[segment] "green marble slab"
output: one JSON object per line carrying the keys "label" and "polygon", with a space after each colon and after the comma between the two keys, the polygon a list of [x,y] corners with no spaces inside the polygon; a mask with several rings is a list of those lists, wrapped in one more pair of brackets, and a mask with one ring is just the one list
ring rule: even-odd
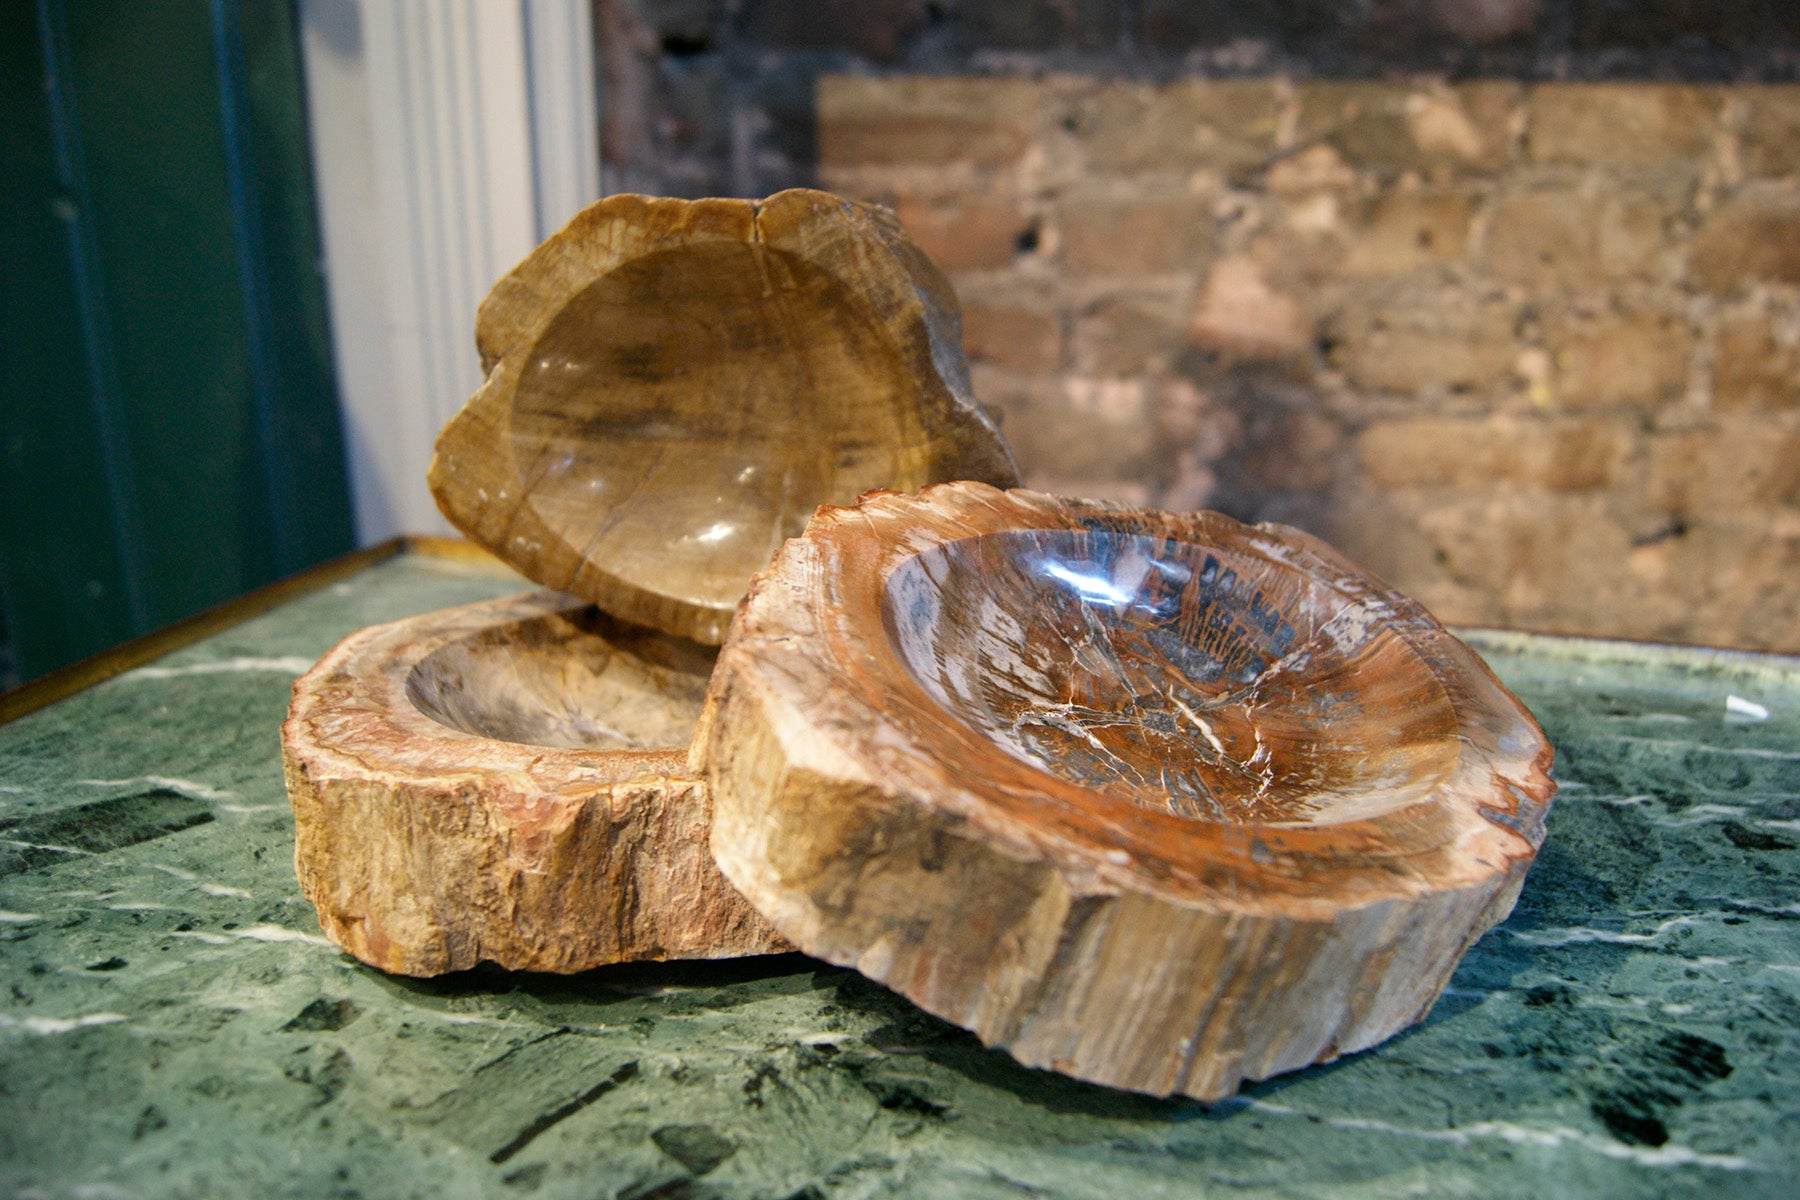
{"label": "green marble slab", "polygon": [[[1800,664],[1793,660],[1512,635],[1469,635],[1551,733],[1563,786],[1544,851],[1512,919],[1477,944],[1424,1024],[1370,1052],[1265,1083],[1215,1107],[1139,1098],[1024,1069],[855,974],[797,956],[603,970],[566,978],[477,973],[429,983],[382,977],[327,945],[296,885],[277,737],[291,678],[340,636],[363,624],[520,590],[516,577],[412,554],[393,560],[0,728],[0,1191],[21,1197],[256,1196],[675,1198],[1000,1197],[1789,1196],[1800,1193]],[[1730,695],[1767,709],[1767,719],[1727,714]]]}

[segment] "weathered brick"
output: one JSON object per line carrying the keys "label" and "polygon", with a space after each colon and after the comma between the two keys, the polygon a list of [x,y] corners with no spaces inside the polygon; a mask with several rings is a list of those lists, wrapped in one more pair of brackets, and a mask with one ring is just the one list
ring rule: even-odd
{"label": "weathered brick", "polygon": [[1696,508],[1696,499],[1708,493],[1705,476],[1712,430],[1689,428],[1677,432],[1654,435],[1648,443],[1645,494],[1645,506],[1653,511],[1671,513],[1684,518]]}
{"label": "weathered brick", "polygon": [[1422,417],[1378,421],[1358,433],[1352,443],[1358,464],[1373,481],[1384,487],[1420,487],[1467,486],[1471,478],[1488,478],[1491,471],[1491,446],[1487,440],[1470,440],[1483,432],[1482,422],[1464,418]]}
{"label": "weathered brick", "polygon": [[1179,446],[1183,455],[1191,454],[1197,463],[1211,463],[1229,452],[1241,434],[1244,415],[1241,406],[1235,406],[1215,388],[1198,386],[1192,379],[1177,376],[1161,381],[1156,416],[1160,442],[1166,446]]}
{"label": "weathered brick", "polygon": [[818,79],[818,145],[821,165],[874,164],[938,164],[961,161],[986,167],[1015,162],[1037,138],[1040,89],[1033,81],[1012,78],[827,76]]}
{"label": "weathered brick", "polygon": [[1059,50],[1106,50],[1118,44],[1121,10],[1115,0],[959,0],[952,10],[955,15],[955,41],[970,49]]}
{"label": "weathered brick", "polygon": [[1268,81],[1186,81],[1167,85],[1109,84],[1076,101],[1070,116],[1088,163],[1103,170],[1130,172],[1214,168],[1231,174],[1261,163],[1274,152],[1280,110],[1275,84]]}
{"label": "weathered brick", "polygon": [[1186,192],[1161,192],[1084,190],[1065,196],[1056,210],[1064,265],[1071,272],[1088,275],[1152,275],[1190,271],[1212,248],[1216,229],[1205,197]]}
{"label": "weathered brick", "polygon": [[1800,204],[1788,197],[1740,197],[1712,212],[1699,230],[1690,249],[1688,273],[1702,288],[1715,293],[1726,293],[1756,282],[1800,283]]}
{"label": "weathered brick", "polygon": [[1411,95],[1406,104],[1406,121],[1420,157],[1419,168],[1429,174],[1458,173],[1491,173],[1506,167],[1511,160],[1516,115],[1521,111],[1524,91],[1518,84],[1503,80],[1478,80],[1445,87],[1422,88]]}
{"label": "weathered brick", "polygon": [[1752,49],[1792,42],[1800,36],[1800,12],[1790,0],[1572,0],[1569,17],[1573,45],[1584,51],[1626,46],[1645,48],[1669,47],[1683,41],[1733,49]]}
{"label": "weathered brick", "polygon": [[1740,507],[1735,513],[1691,520],[1684,535],[1645,549],[1667,549],[1667,565],[1649,599],[1675,602],[1662,638],[1772,650],[1793,650],[1800,625],[1800,591],[1792,583],[1800,574],[1800,525],[1792,519],[1793,509],[1768,510]]}
{"label": "weathered brick", "polygon": [[1800,408],[1800,344],[1777,337],[1775,328],[1766,317],[1739,317],[1721,323],[1714,359],[1713,403],[1717,408]]}
{"label": "weathered brick", "polygon": [[1085,377],[1025,378],[978,366],[972,372],[973,389],[985,402],[999,406],[1004,416],[1003,427],[1023,471],[1030,480],[1130,480],[1145,476],[1155,451],[1153,399],[1149,385],[1141,379],[1099,380]]}
{"label": "weathered brick", "polygon": [[1331,492],[1329,515],[1314,530],[1363,566],[1426,604],[1441,619],[1444,615],[1438,606],[1447,580],[1430,539],[1420,527],[1418,516],[1437,494],[1417,491],[1403,491],[1377,485],[1351,463]]}
{"label": "weathered brick", "polygon": [[1457,191],[1390,189],[1370,204],[1363,219],[1351,228],[1344,270],[1351,275],[1401,274],[1460,258],[1466,246],[1474,205],[1469,194]]}
{"label": "weathered brick", "polygon": [[1336,422],[1313,410],[1284,407],[1250,420],[1244,444],[1233,453],[1233,473],[1241,485],[1247,482],[1260,491],[1291,492],[1317,492],[1329,486],[1336,473],[1336,454],[1343,441],[1343,430]]}
{"label": "weathered brick", "polygon": [[1189,338],[1197,345],[1229,360],[1274,361],[1305,353],[1313,339],[1313,324],[1298,299],[1271,286],[1255,262],[1243,255],[1222,259],[1213,267],[1202,290],[1189,327]]}
{"label": "weathered brick", "polygon": [[1532,464],[1534,481],[1550,489],[1577,491],[1611,487],[1620,482],[1628,460],[1636,445],[1636,426],[1629,421],[1577,420],[1554,422],[1547,431],[1547,437],[1530,437],[1521,447],[1521,458]]}
{"label": "weathered brick", "polygon": [[1626,168],[1683,167],[1697,172],[1708,154],[1722,99],[1717,89],[1668,83],[1544,83],[1531,88],[1525,150],[1533,161]]}
{"label": "weathered brick", "polygon": [[1326,143],[1316,143],[1273,163],[1263,177],[1263,187],[1276,196],[1297,197],[1324,192],[1349,193],[1360,183],[1356,172],[1336,149]]}
{"label": "weathered brick", "polygon": [[1385,487],[1447,487],[1486,491],[1503,481],[1571,492],[1612,486],[1618,481],[1634,441],[1632,429],[1624,422],[1587,418],[1525,418],[1502,414],[1483,417],[1428,416],[1374,422],[1359,433],[1354,444],[1357,460],[1373,481]]}
{"label": "weathered brick", "polygon": [[1466,44],[1487,45],[1522,36],[1535,30],[1543,14],[1545,0],[1425,0],[1424,15],[1428,24],[1438,31]]}
{"label": "weathered brick", "polygon": [[1556,370],[1555,395],[1562,403],[1575,407],[1664,404],[1678,399],[1686,393],[1694,336],[1686,319],[1669,313],[1646,311],[1573,322],[1558,330],[1552,356]]}
{"label": "weathered brick", "polygon": [[[1505,623],[1540,628],[1566,629],[1591,624],[1604,613],[1616,614],[1630,543],[1630,533],[1611,511],[1604,493],[1549,493],[1497,487],[1453,498],[1439,498],[1421,510],[1419,522],[1432,537],[1445,570],[1456,580],[1499,599]],[[1574,579],[1583,580],[1580,589],[1570,586]]]}
{"label": "weathered brick", "polygon": [[1520,93],[1516,85],[1494,80],[1448,87],[1414,87],[1401,84],[1357,81],[1307,83],[1299,86],[1300,108],[1297,135],[1302,143],[1323,141],[1335,147],[1351,165],[1387,176],[1413,171],[1432,176],[1493,173],[1505,165],[1510,154],[1512,113]]}
{"label": "weathered brick", "polygon": [[1295,37],[1334,32],[1342,26],[1341,5],[1325,0],[1141,0],[1135,5],[1137,38],[1143,46],[1173,54],[1181,54],[1198,47],[1222,45],[1239,38],[1266,38],[1272,35]]}
{"label": "weathered brick", "polygon": [[1052,312],[1013,304],[965,299],[963,306],[964,351],[972,362],[984,362],[1022,373],[1048,373],[1060,369],[1062,356],[1062,334],[1060,317]]}
{"label": "weathered brick", "polygon": [[1646,501],[1653,509],[1690,516],[1736,517],[1748,506],[1800,507],[1800,425],[1790,413],[1774,419],[1767,414],[1740,412],[1721,415],[1706,426],[1655,437],[1650,446]]}
{"label": "weathered brick", "polygon": [[[1800,645],[1800,599],[1776,604],[1800,567],[1800,349],[1789,345],[1789,315],[1725,311],[1711,335],[1712,412],[1685,406],[1694,352],[1680,255],[1693,285],[1721,292],[1763,283],[1800,284],[1800,204],[1784,199],[1781,177],[1800,172],[1800,88],[1744,88],[1731,111],[1746,184],[1722,172],[1723,199],[1691,240],[1684,231],[1695,179],[1711,170],[1718,91],[1652,87],[1523,90],[1514,85],[1292,84],[1301,122],[1279,151],[1273,84],[1070,82],[1023,84],[1029,104],[991,110],[977,80],[965,106],[882,94],[859,109],[860,135],[914,140],[821,163],[821,177],[894,200],[931,252],[960,273],[1011,267],[1036,213],[1045,224],[1029,269],[964,279],[967,343],[978,393],[1012,413],[1006,426],[1033,485],[1084,494],[1292,516],[1329,534],[1448,617],[1604,633]],[[1240,183],[1263,165],[1263,189],[1201,194],[1208,171]],[[1172,204],[1199,242],[1161,242],[1182,225],[1139,205]],[[1470,260],[1504,290],[1481,291],[1450,266]],[[992,170],[1024,161],[1043,135],[1045,172]],[[1510,411],[1523,380],[1542,409]],[[1356,413],[1361,430],[1345,445],[1337,413]],[[1655,422],[1703,422],[1684,433],[1646,433]],[[1184,277],[1199,277],[1191,312],[1183,306]],[[1493,398],[1509,412],[1460,416]],[[1323,343],[1314,342],[1318,312],[1332,312]],[[1316,373],[1321,345],[1337,373]],[[1780,631],[1742,612],[1753,603]]]}
{"label": "weathered brick", "polygon": [[1332,361],[1356,388],[1379,392],[1418,393],[1439,389],[1460,392],[1485,392],[1510,375],[1520,350],[1515,332],[1515,314],[1508,305],[1451,294],[1434,294],[1391,303],[1375,299],[1351,305],[1333,318],[1330,333]]}
{"label": "weathered brick", "polygon": [[634,7],[638,10],[637,15],[664,43],[687,44],[708,43],[721,32],[729,18],[732,5],[726,0],[638,0]]}
{"label": "weathered brick", "polygon": [[1591,289],[1605,280],[1646,275],[1656,268],[1666,248],[1665,235],[1666,208],[1653,197],[1628,193],[1593,197],[1571,189],[1547,188],[1510,192],[1497,201],[1483,256],[1486,267],[1502,279],[1540,287],[1550,283]]}
{"label": "weathered brick", "polygon": [[945,196],[901,196],[893,198],[893,210],[908,233],[941,269],[951,273],[995,269],[1010,264],[1019,252],[1019,239],[1034,225],[1031,216],[1005,197],[974,193]]}
{"label": "weathered brick", "polygon": [[1158,306],[1123,297],[1103,301],[1079,318],[1074,330],[1076,360],[1083,373],[1099,376],[1129,375],[1163,370],[1185,346],[1180,325]]}
{"label": "weathered brick", "polygon": [[1746,171],[1757,176],[1780,176],[1800,172],[1800,85],[1784,84],[1757,86],[1747,85],[1738,89],[1737,94],[1745,103],[1746,110],[1741,131],[1741,158]]}
{"label": "weathered brick", "polygon": [[738,19],[746,39],[757,44],[786,48],[845,50],[879,60],[891,60],[929,23],[925,0],[749,0]]}

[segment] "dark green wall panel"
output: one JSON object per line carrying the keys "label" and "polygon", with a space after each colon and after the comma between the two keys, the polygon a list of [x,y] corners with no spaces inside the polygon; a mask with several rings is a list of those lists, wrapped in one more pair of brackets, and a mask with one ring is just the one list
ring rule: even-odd
{"label": "dark green wall panel", "polygon": [[7,113],[5,170],[8,208],[17,207],[23,236],[7,252],[6,342],[33,347],[26,381],[0,415],[7,476],[0,483],[0,586],[21,674],[27,677],[175,619],[349,547],[352,535],[321,283],[292,14],[286,3],[170,0],[147,3],[43,0],[34,7],[8,1],[0,36]]}
{"label": "dark green wall panel", "polygon": [[30,4],[0,2],[0,186],[8,234],[0,239],[0,340],[11,359],[0,401],[0,580],[13,652],[21,674],[30,675],[136,632],[148,616],[132,589],[138,575],[127,559],[124,509],[130,497],[116,495],[96,377],[83,320],[94,312],[80,297],[83,273],[76,270],[84,255],[80,206],[58,161],[53,109],[43,67],[41,29]]}

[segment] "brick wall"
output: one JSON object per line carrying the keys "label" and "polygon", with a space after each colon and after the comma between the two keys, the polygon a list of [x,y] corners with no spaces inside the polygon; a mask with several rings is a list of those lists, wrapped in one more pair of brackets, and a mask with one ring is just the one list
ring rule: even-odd
{"label": "brick wall", "polygon": [[1477,82],[1452,86],[1264,80],[1143,84],[1064,78],[829,77],[818,86],[819,173],[825,187],[890,205],[958,287],[977,394],[998,407],[1032,486],[1176,508],[1215,507],[1244,518],[1283,520],[1321,533],[1451,621],[1800,650],[1800,87]]}
{"label": "brick wall", "polygon": [[1162,81],[1191,77],[1384,78],[1394,75],[1588,81],[1656,78],[1701,82],[1800,81],[1800,4],[1793,0],[592,0],[603,76],[603,155],[610,186],[671,195],[760,195],[813,180],[818,149],[814,83],[821,74],[878,73],[1017,75],[1049,71]]}
{"label": "brick wall", "polygon": [[1452,621],[1800,651],[1800,85],[1800,6],[1785,0],[1359,0],[1328,4],[1255,0],[599,0],[608,186],[680,194],[758,194],[807,183],[890,204],[958,286],[977,393],[996,407],[1035,487],[1289,522],[1320,532]]}

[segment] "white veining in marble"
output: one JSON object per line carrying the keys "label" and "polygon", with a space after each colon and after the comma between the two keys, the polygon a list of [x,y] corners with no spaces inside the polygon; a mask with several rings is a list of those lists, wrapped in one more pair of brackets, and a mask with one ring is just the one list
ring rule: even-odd
{"label": "white veining in marble", "polygon": [[0,1012],[0,1029],[15,1028],[31,1033],[45,1036],[65,1033],[92,1026],[118,1023],[126,1020],[125,1015],[114,1012],[96,1012],[68,1018],[58,1018],[34,1016],[19,1018]]}
{"label": "white veining in marble", "polygon": [[127,787],[143,785],[162,788],[196,799],[214,802],[235,800],[239,798],[236,793],[193,781],[158,775],[144,775],[117,779],[81,779],[74,781],[77,785],[93,787]]}
{"label": "white veining in marble", "polygon": [[1700,1166],[1736,1171],[1761,1169],[1742,1156],[1711,1154],[1672,1144],[1655,1147],[1630,1145],[1580,1130],[1565,1127],[1533,1128],[1506,1121],[1490,1120],[1440,1130],[1413,1128],[1367,1118],[1314,1115],[1299,1109],[1262,1100],[1250,1100],[1247,1106],[1258,1111],[1319,1121],[1340,1129],[1387,1134],[1466,1145],[1473,1139],[1494,1138],[1513,1144],[1554,1148],[1569,1145],[1601,1155],[1654,1167]]}
{"label": "white veining in marble", "polygon": [[1697,916],[1687,915],[1668,919],[1658,924],[1653,931],[1642,933],[1619,932],[1591,927],[1568,927],[1533,930],[1510,930],[1512,938],[1529,945],[1552,946],[1585,943],[1642,944],[1656,941],[1672,929],[1697,923]]}
{"label": "white veining in marble", "polygon": [[216,933],[194,930],[179,930],[171,932],[169,936],[186,938],[216,945],[230,944],[234,940],[249,940],[274,943],[283,942],[299,943],[336,949],[326,938],[271,924],[260,924],[245,928]]}
{"label": "white veining in marble", "polygon": [[14,846],[23,849],[32,849],[83,857],[95,857],[91,851],[76,848],[9,838],[0,838],[0,845]]}

